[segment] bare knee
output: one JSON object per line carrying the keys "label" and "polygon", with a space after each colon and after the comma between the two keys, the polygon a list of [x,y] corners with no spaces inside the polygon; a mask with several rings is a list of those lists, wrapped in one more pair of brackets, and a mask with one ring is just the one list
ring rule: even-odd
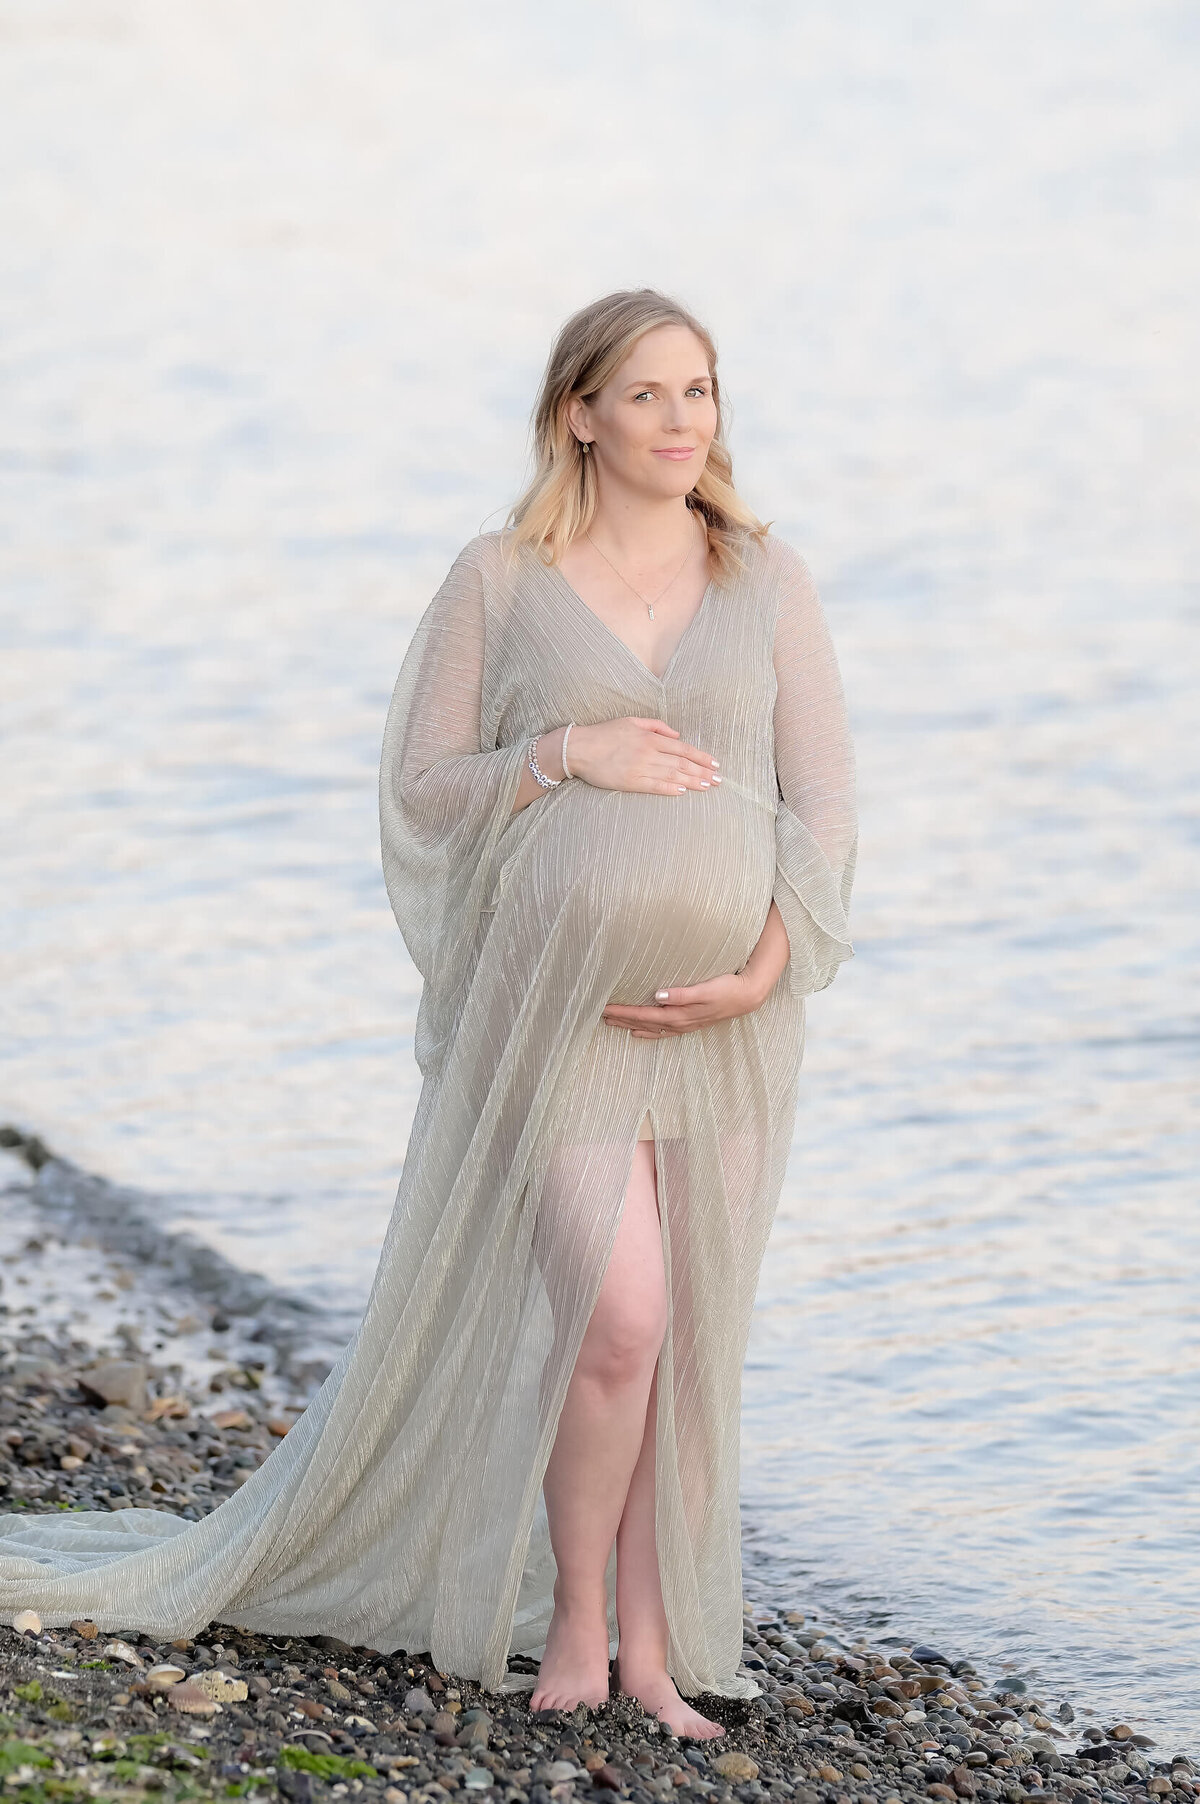
{"label": "bare knee", "polygon": [[648,1382],[662,1345],[667,1325],[666,1297],[649,1295],[631,1298],[602,1298],[589,1324],[580,1353],[577,1368],[583,1377],[605,1391],[615,1391]]}

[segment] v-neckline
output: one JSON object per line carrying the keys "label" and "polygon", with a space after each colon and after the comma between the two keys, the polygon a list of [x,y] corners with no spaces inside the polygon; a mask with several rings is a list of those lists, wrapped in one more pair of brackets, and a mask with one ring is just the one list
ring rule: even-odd
{"label": "v-neckline", "polygon": [[563,575],[557,564],[547,565],[543,563],[542,568],[550,572],[577,605],[611,640],[615,642],[650,680],[661,687],[666,684],[673,666],[698,621],[705,612],[711,594],[716,584],[716,578],[710,578],[697,607],[674,648],[661,675],[653,671],[640,655],[589,605]]}

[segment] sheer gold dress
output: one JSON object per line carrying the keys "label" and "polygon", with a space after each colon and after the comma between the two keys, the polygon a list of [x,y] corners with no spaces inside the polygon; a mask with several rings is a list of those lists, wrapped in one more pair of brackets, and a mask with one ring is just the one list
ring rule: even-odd
{"label": "sheer gold dress", "polygon": [[[835,657],[809,567],[784,541],[746,539],[744,572],[710,587],[660,679],[584,603],[557,570],[492,532],[462,550],[412,636],[387,717],[381,767],[382,868],[397,921],[424,983],[414,1045],[423,1080],[397,1196],[363,1319],[300,1420],[238,1491],[197,1523],[157,1509],[0,1516],[0,1608],[36,1608],[48,1626],[89,1614],[102,1628],[193,1635],[214,1620],[281,1634],[327,1633],[381,1650],[431,1651],[440,1668],[503,1687],[509,1654],[543,1647],[554,1577],[540,1487],[571,1371],[612,1248],[639,1129],[648,1117],[654,1138],[670,1315],[658,1373],[656,1528],[673,1675],[682,1693],[753,1694],[755,1683],[740,1667],[742,1628],[738,1482],[741,1374],[757,1278],[791,1143],[807,994],[827,986],[851,951],[846,916],[856,845],[851,747]],[[512,815],[530,737],[557,724],[657,715],[720,760],[721,787],[663,798],[566,782]],[[740,969],[760,935],[773,897],[789,930],[790,964],[757,1012],[679,1036],[640,1040],[600,1020],[606,1002],[649,1003],[656,989]]]}

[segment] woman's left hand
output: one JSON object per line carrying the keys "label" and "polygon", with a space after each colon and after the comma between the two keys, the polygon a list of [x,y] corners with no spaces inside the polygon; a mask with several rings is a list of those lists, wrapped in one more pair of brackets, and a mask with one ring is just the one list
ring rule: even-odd
{"label": "woman's left hand", "polygon": [[761,987],[747,972],[722,975],[690,986],[677,986],[656,993],[656,1002],[648,1006],[607,1005],[601,1018],[610,1025],[628,1029],[633,1037],[654,1038],[670,1034],[680,1034],[752,1012],[765,1000]]}

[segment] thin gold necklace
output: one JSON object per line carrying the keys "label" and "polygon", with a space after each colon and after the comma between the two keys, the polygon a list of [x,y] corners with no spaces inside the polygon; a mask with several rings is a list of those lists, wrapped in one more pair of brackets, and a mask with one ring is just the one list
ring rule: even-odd
{"label": "thin gold necklace", "polygon": [[658,601],[677,580],[688,560],[694,543],[694,533],[682,561],[672,577],[652,600],[646,598],[612,562],[592,538],[590,532],[585,529],[585,534],[603,559],[620,579],[643,603],[647,608],[649,619],[654,620],[654,602]]}

